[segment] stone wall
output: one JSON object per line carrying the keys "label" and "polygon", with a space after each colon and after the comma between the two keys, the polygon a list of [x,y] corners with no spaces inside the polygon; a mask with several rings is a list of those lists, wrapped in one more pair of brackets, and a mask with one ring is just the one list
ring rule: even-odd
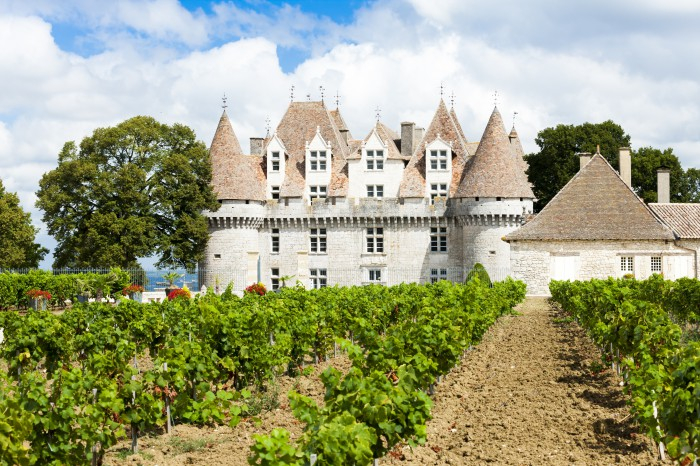
{"label": "stone wall", "polygon": [[581,280],[587,280],[594,278],[620,277],[628,272],[620,270],[620,256],[632,256],[634,263],[634,273],[637,278],[643,279],[651,275],[651,256],[662,256],[662,267],[665,277],[672,280],[678,278],[678,270],[684,270],[684,264],[689,264],[696,259],[692,253],[671,243],[660,241],[633,242],[629,241],[514,241],[510,246],[512,276],[527,283],[527,295],[549,295],[548,285],[552,275],[552,259],[553,255],[564,256],[577,256],[575,278]]}

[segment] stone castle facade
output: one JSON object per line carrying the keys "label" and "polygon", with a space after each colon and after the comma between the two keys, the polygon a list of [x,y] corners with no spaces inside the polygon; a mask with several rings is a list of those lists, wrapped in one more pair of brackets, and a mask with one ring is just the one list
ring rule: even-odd
{"label": "stone castle facade", "polygon": [[379,120],[363,139],[353,139],[338,109],[328,109],[323,102],[292,102],[275,131],[264,138],[250,138],[250,154],[244,154],[227,115],[223,113],[211,145],[212,183],[221,207],[215,212],[206,212],[211,237],[201,267],[205,285],[222,287],[231,282],[237,291],[259,280],[272,288],[298,281],[308,287],[378,283],[391,285],[403,282],[427,282],[441,279],[462,280],[475,263],[482,263],[495,278],[504,278],[510,272],[510,246],[502,238],[520,227],[525,217],[532,214],[534,196],[526,176],[521,143],[514,128],[508,134],[498,110],[494,109],[479,142],[468,141],[454,111],[441,100],[427,130],[408,122],[402,123],[398,134]]}

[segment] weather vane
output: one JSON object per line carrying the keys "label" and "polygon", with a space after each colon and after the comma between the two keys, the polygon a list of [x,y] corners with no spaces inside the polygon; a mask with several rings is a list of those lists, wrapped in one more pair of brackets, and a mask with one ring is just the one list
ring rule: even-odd
{"label": "weather vane", "polygon": [[515,122],[516,116],[518,113],[516,110],[514,113],[513,111],[513,127],[515,126]]}
{"label": "weather vane", "polygon": [[444,84],[442,81],[440,84],[440,96],[442,100],[444,89]]}
{"label": "weather vane", "polygon": [[451,92],[450,99],[451,104],[451,108],[454,108],[455,96],[454,92]]}
{"label": "weather vane", "polygon": [[494,106],[497,106],[498,100],[498,93],[497,89],[494,93]]}
{"label": "weather vane", "polygon": [[321,84],[319,87],[321,98],[322,103],[324,100],[324,90],[325,90],[323,86]]}
{"label": "weather vane", "polygon": [[309,101],[310,103],[311,99],[311,94],[309,93],[307,93],[307,101]]}
{"label": "weather vane", "polygon": [[270,123],[271,121],[269,117],[266,117],[266,128],[267,136],[271,135],[270,134],[270,130],[271,128]]}
{"label": "weather vane", "polygon": [[339,102],[340,96],[338,90],[336,93],[335,100],[336,108],[340,107],[339,106]]}
{"label": "weather vane", "polygon": [[379,106],[377,106],[375,110],[375,113],[376,121],[379,122],[381,113],[381,110]]}
{"label": "weather vane", "polygon": [[294,91],[295,87],[296,86],[292,85],[290,91],[290,98],[293,103],[294,97]]}
{"label": "weather vane", "polygon": [[225,92],[222,98],[222,103],[223,101],[222,108],[225,110],[227,107],[227,98],[225,94]]}

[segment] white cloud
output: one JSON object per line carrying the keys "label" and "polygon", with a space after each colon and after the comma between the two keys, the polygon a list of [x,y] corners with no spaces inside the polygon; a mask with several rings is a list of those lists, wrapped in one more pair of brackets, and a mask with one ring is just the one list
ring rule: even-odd
{"label": "white cloud", "polygon": [[[291,85],[295,86],[295,99],[319,98],[319,86],[324,86],[326,104],[333,107],[335,91],[340,92],[341,109],[354,137],[364,137],[374,122],[375,107],[381,107],[381,120],[396,130],[405,119],[427,127],[440,97],[440,83],[445,83],[445,101],[453,90],[456,96],[455,108],[469,140],[479,139],[493,106],[493,91],[499,90],[499,107],[508,126],[513,112],[518,111],[517,128],[527,152],[537,150],[533,140],[540,129],[560,123],[575,124],[613,119],[631,135],[633,146],[673,147],[685,167],[700,167],[700,62],[691,58],[700,55],[700,33],[689,26],[700,14],[694,3],[677,1],[662,8],[650,0],[634,8],[597,2],[592,7],[544,2],[502,2],[494,7],[454,0],[383,0],[361,7],[349,25],[339,25],[284,5],[266,15],[228,3],[213,4],[214,14],[190,13],[173,0],[152,0],[136,8],[132,1],[107,4],[78,0],[71,2],[7,2],[0,6],[0,73],[3,77],[3,91],[0,95],[0,168],[5,186],[17,193],[36,221],[41,217],[32,204],[41,174],[55,166],[56,156],[66,140],[80,140],[97,127],[111,125],[138,114],[148,114],[166,123],[181,122],[192,127],[208,145],[218,122],[222,94],[228,95],[228,112],[244,149],[250,137],[264,135],[266,117],[274,129],[287,107]],[[102,52],[85,57],[59,49],[52,35],[52,20],[85,22],[86,34],[105,45]],[[278,61],[279,46],[297,48],[311,54],[292,72],[284,73]],[[667,24],[655,24],[657,17],[667,18]],[[208,40],[223,45],[210,47]],[[625,16],[615,13],[628,8]]]}

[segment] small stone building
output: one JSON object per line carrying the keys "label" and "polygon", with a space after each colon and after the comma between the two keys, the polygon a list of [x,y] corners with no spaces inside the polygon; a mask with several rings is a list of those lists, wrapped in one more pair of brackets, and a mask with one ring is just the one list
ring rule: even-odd
{"label": "small stone building", "polygon": [[676,241],[676,236],[630,188],[630,149],[621,149],[620,157],[623,176],[621,177],[600,154],[582,154],[580,170],[570,181],[547,205],[544,209],[521,228],[505,236],[505,240],[511,245],[511,271],[514,278],[522,280],[527,284],[529,295],[548,295],[549,280],[585,280],[593,278],[621,277],[630,274],[642,280],[654,273],[662,273],[669,279],[695,275],[695,253]]}
{"label": "small stone building", "polygon": [[694,251],[695,258],[693,266],[696,274],[692,274],[689,270],[688,275],[697,277],[698,270],[700,270],[700,204],[696,203],[653,203],[648,205],[652,211],[673,231],[676,238],[676,244],[681,247]]}

